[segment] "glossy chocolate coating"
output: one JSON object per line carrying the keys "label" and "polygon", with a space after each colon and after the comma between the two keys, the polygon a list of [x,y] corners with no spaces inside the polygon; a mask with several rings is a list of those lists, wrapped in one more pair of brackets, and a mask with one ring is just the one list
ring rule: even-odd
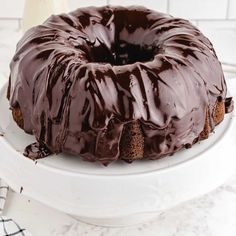
{"label": "glossy chocolate coating", "polygon": [[[119,144],[123,128],[126,123],[136,120],[140,122],[144,138],[145,154],[144,158],[155,159],[171,154],[186,146],[190,146],[195,143],[204,127],[206,113],[208,109],[210,127],[214,130],[213,112],[217,99],[226,100],[226,86],[222,69],[211,43],[197,28],[187,21],[141,7],[117,7],[107,6],[98,8],[92,7],[79,9],[68,14],[56,15],[51,16],[45,23],[29,30],[18,43],[16,53],[11,63],[10,88],[10,104],[12,108],[20,106],[24,121],[24,130],[35,135],[37,141],[45,146],[53,153],[64,152],[79,156],[88,161],[97,161],[107,164],[120,158]],[[31,145],[26,151],[30,157]],[[38,147],[34,143],[33,148]]]}

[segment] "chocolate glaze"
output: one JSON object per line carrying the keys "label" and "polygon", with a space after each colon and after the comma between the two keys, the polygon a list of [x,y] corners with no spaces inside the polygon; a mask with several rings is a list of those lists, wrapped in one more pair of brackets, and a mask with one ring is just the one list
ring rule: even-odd
{"label": "chocolate glaze", "polygon": [[48,148],[44,144],[39,142],[34,142],[36,143],[31,144],[26,147],[24,152],[23,154],[27,157],[29,157],[34,160],[41,158],[43,158],[50,155],[51,154],[52,154]]}
{"label": "chocolate glaze", "polygon": [[43,145],[53,153],[65,152],[79,156],[88,161],[97,161],[107,164],[120,158],[119,144],[123,128],[126,123],[136,120],[140,122],[144,137],[145,148],[144,152],[147,159],[156,159],[173,153],[184,147],[189,147],[196,142],[204,126],[206,110],[208,109],[209,121],[212,130],[214,129],[213,112],[217,99],[226,100],[226,86],[222,69],[211,43],[197,28],[187,21],[141,7],[117,7],[107,6],[98,8],[92,7],[79,9],[68,14],[53,15],[44,23],[27,31],[18,44],[15,55],[11,62],[10,89],[10,104],[11,108],[19,106],[22,110],[25,132],[34,134],[40,144],[34,144],[26,149],[25,154],[37,158],[44,156],[41,151],[37,152],[34,148]]}
{"label": "chocolate glaze", "polygon": [[225,112],[228,113],[232,112],[234,108],[234,102],[232,98],[233,97],[228,97],[230,98],[226,98],[225,101]]}

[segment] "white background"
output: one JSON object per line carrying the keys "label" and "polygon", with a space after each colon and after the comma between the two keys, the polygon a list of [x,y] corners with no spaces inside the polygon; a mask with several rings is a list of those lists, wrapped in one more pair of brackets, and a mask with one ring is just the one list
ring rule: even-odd
{"label": "white background", "polygon": [[[139,5],[143,5],[156,10],[169,13],[181,17],[195,20],[199,22],[204,22],[207,20],[218,20],[228,22],[236,20],[236,0],[68,0],[69,5],[71,9],[83,6],[96,5],[104,5],[108,3],[118,5],[130,5],[134,4]],[[0,15],[0,25],[2,25],[2,21],[9,19],[13,21],[17,21],[21,18],[23,14],[24,4],[25,0],[1,0]]]}

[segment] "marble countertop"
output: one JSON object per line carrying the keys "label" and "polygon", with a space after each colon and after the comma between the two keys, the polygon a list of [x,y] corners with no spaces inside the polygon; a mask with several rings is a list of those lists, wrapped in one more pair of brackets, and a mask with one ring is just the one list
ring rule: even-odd
{"label": "marble countertop", "polygon": [[[90,225],[80,222],[72,217],[56,210],[43,205],[36,201],[10,191],[9,193],[4,211],[4,215],[11,217],[36,236],[83,236],[87,235],[92,236],[151,236],[157,235],[164,236],[220,236],[224,235],[231,236],[236,236],[236,172],[225,184],[212,192],[193,200],[184,203],[163,213],[151,221],[136,226],[121,228],[109,228]],[[21,31],[0,29],[0,86],[7,81],[9,70],[9,63],[14,52],[15,46],[21,35]],[[236,63],[236,47],[236,35],[235,31],[229,32],[222,32],[215,30],[204,31],[214,44],[220,60],[230,63]],[[228,73],[226,77],[236,77],[234,73]]]}

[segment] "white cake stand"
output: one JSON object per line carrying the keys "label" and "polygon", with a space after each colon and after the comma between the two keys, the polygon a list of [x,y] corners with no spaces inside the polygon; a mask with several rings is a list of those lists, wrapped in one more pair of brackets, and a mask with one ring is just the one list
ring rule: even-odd
{"label": "white cake stand", "polygon": [[[226,115],[225,120],[216,128],[215,133],[206,140],[194,145],[191,149],[181,151],[170,157],[155,161],[138,161],[132,164],[121,162],[114,163],[106,167],[97,164],[85,162],[75,158],[61,154],[48,157],[35,162],[21,155],[25,146],[35,141],[34,137],[26,134],[18,128],[12,119],[6,97],[6,85],[0,92],[0,132],[4,134],[0,138],[0,175],[14,190],[45,204],[72,215],[86,222],[99,225],[112,226],[123,226],[142,222],[155,216],[166,209],[210,191],[223,183],[236,169],[236,125],[234,113]],[[231,80],[228,85],[229,89],[236,86],[236,80]]]}

